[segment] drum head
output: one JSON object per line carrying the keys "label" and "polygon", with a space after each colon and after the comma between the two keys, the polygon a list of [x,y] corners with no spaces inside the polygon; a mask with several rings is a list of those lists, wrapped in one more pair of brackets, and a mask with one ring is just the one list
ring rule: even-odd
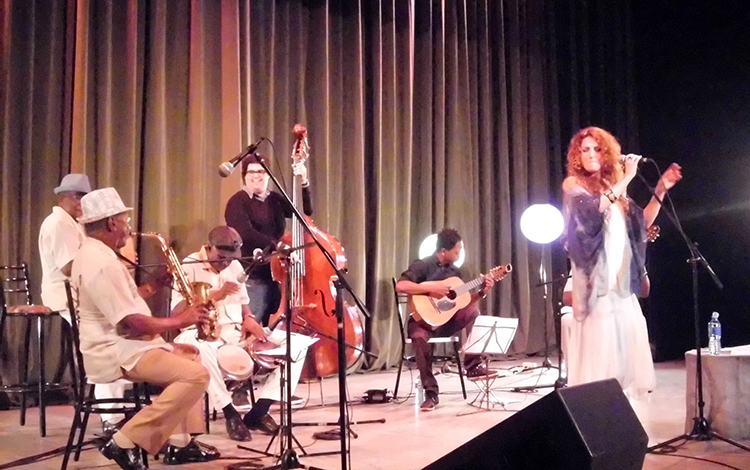
{"label": "drum head", "polygon": [[217,350],[217,359],[220,367],[226,378],[234,380],[242,380],[246,379],[252,375],[253,368],[254,364],[250,356],[244,349],[239,346],[233,345],[224,345]]}

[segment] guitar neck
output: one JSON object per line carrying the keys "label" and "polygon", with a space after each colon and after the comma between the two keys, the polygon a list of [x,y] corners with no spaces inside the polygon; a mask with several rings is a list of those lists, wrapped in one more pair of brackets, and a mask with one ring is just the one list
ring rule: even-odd
{"label": "guitar neck", "polygon": [[483,284],[484,280],[483,274],[478,277],[461,285],[454,289],[456,295],[460,295],[466,292],[469,292]]}

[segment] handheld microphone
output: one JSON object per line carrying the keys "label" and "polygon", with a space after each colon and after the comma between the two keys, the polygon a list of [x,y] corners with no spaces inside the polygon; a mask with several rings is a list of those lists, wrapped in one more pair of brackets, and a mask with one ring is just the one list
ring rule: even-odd
{"label": "handheld microphone", "polygon": [[258,147],[265,139],[265,137],[261,137],[258,141],[248,147],[228,162],[225,162],[221,164],[218,171],[220,176],[225,178],[232,174],[244,157],[256,151]]}
{"label": "handheld microphone", "polygon": [[[638,164],[650,162],[652,161],[652,159],[644,157],[641,157]],[[624,163],[627,157],[635,154],[629,154],[627,155],[621,155],[620,157],[620,161]]]}

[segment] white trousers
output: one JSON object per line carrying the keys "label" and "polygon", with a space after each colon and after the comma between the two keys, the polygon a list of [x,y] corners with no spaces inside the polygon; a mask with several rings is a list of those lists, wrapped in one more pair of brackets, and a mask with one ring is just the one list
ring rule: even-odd
{"label": "white trousers", "polygon": [[[202,363],[209,373],[210,381],[207,390],[210,402],[215,410],[221,410],[232,402],[232,395],[227,389],[224,381],[225,377],[218,364],[217,355],[218,348],[225,344],[236,344],[240,342],[241,332],[230,326],[222,326],[221,340],[211,342],[199,341],[196,337],[196,330],[191,328],[183,331],[174,339],[175,343],[191,344],[199,348]],[[271,372],[257,394],[256,399],[264,398],[272,400],[280,400],[281,366]],[[295,337],[303,337],[292,332],[292,372],[291,383],[293,392],[299,381],[307,351],[307,347],[295,347]],[[286,332],[277,327],[269,336],[270,341],[280,347],[285,345]]]}

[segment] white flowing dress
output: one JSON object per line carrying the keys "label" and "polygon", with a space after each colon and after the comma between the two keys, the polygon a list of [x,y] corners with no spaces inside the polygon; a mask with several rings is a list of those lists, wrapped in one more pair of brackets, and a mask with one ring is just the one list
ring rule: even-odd
{"label": "white flowing dress", "polygon": [[[609,378],[616,378],[627,395],[640,400],[655,388],[655,375],[648,337],[646,322],[636,295],[630,291],[629,274],[632,253],[623,212],[619,204],[614,204],[605,212],[604,228],[604,247],[606,255],[609,284],[606,295],[598,297],[589,315],[579,321],[571,314],[566,314],[562,321],[563,350],[568,371],[568,385],[576,385]],[[578,270],[573,269],[574,277]]]}

